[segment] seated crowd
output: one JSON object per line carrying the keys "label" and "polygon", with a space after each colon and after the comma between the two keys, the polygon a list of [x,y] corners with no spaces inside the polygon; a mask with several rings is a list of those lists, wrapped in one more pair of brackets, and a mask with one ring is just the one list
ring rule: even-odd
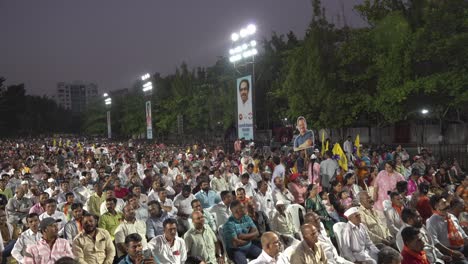
{"label": "seated crowd", "polygon": [[468,208],[464,205],[468,196],[468,180],[456,160],[437,164],[429,151],[424,149],[412,159],[400,145],[394,149],[383,147],[371,151],[364,149],[361,154],[348,153],[350,170],[344,172],[330,151],[313,150],[309,160],[297,163],[299,153],[276,150],[267,154],[250,145],[243,150],[228,154],[219,147],[211,148],[196,146],[173,147],[144,143],[139,145],[111,143],[100,144],[82,143],[58,147],[33,141],[0,142],[0,239],[1,263],[15,261],[26,264],[53,263],[240,263],[391,263],[468,263]]}

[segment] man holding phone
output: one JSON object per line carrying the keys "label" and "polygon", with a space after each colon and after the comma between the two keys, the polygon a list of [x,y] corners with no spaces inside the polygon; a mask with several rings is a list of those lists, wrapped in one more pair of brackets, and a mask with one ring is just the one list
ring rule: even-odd
{"label": "man holding phone", "polygon": [[154,258],[149,250],[143,251],[142,241],[142,237],[137,233],[133,233],[126,236],[125,241],[125,245],[127,249],[127,254],[118,264],[155,264]]}

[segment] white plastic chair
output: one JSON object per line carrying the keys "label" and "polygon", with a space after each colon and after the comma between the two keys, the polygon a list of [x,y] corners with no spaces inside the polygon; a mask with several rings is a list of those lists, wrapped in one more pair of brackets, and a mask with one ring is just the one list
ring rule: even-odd
{"label": "white plastic chair", "polygon": [[333,231],[335,234],[336,240],[337,238],[338,249],[340,253],[341,255],[342,253],[342,245],[343,241],[342,236],[342,231],[346,225],[346,223],[342,222],[338,222],[333,225]]}
{"label": "white plastic chair", "polygon": [[305,213],[305,208],[299,204],[291,204],[287,206],[286,211],[290,213],[292,217],[294,226],[295,228],[295,232],[301,233],[300,232],[300,226],[301,226],[300,222],[299,211],[304,217]]}

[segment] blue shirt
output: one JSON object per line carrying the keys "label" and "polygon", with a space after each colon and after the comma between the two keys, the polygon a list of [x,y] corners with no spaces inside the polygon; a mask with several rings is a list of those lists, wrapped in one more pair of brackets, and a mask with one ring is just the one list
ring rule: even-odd
{"label": "blue shirt", "polygon": [[129,256],[127,255],[117,264],[133,264],[133,263]]}
{"label": "blue shirt", "polygon": [[[248,234],[251,228],[256,228],[256,227],[252,219],[248,215],[244,215],[240,220],[238,220],[232,216],[229,217],[227,221],[223,226],[223,233],[226,246],[226,249],[235,248],[232,244],[232,239],[237,237],[240,234]],[[246,245],[238,247],[240,249],[247,249],[251,244],[250,240]]]}
{"label": "blue shirt", "polygon": [[201,204],[204,209],[209,208],[220,202],[221,202],[220,196],[214,191],[213,190],[209,190],[207,194],[204,190],[200,190],[199,192],[195,194],[195,198],[199,200]]}
{"label": "blue shirt", "polygon": [[163,223],[166,219],[171,218],[167,213],[168,212],[163,211],[161,216],[160,217],[155,219],[156,218],[149,217],[146,222],[146,236],[150,239],[155,237],[164,233],[163,224]]}

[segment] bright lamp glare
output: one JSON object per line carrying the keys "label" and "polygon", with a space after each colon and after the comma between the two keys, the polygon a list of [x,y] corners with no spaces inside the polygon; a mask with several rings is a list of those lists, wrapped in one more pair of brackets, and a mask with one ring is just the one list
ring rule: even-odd
{"label": "bright lamp glare", "polygon": [[425,115],[429,113],[429,110],[427,109],[423,109],[422,108],[421,113]]}
{"label": "bright lamp glare", "polygon": [[247,26],[246,30],[248,35],[251,35],[255,33],[256,31],[256,26],[252,24],[251,24]]}
{"label": "bright lamp glare", "polygon": [[236,52],[235,51],[234,49],[230,49],[229,52],[230,55],[232,55]]}
{"label": "bright lamp glare", "polygon": [[151,86],[147,86],[149,87],[145,87],[143,88],[143,92],[146,92],[152,90],[153,87]]}
{"label": "bright lamp glare", "polygon": [[231,62],[233,63],[238,61],[242,59],[242,55],[241,54],[237,54],[237,55],[232,56],[229,58],[230,62]]}
{"label": "bright lamp glare", "polygon": [[240,32],[240,37],[242,38],[247,36],[248,34],[247,30],[245,29],[241,29]]}
{"label": "bright lamp glare", "polygon": [[107,101],[106,100],[105,105],[111,105],[112,102],[111,101]]}
{"label": "bright lamp glare", "polygon": [[248,49],[248,45],[247,44],[243,44],[242,46],[242,50],[247,50]]}
{"label": "bright lamp glare", "polygon": [[253,40],[250,42],[250,46],[253,47],[255,47],[257,43],[255,42],[257,41]]}
{"label": "bright lamp glare", "polygon": [[239,39],[239,35],[236,33],[232,33],[231,38],[231,40],[235,42],[236,41]]}
{"label": "bright lamp glare", "polygon": [[152,83],[150,82],[145,82],[147,83],[143,84],[143,87],[147,87],[152,86]]}
{"label": "bright lamp glare", "polygon": [[141,77],[141,78],[143,81],[151,77],[150,76],[148,73],[142,76]]}
{"label": "bright lamp glare", "polygon": [[108,93],[104,93],[103,95],[104,97],[108,97]]}

